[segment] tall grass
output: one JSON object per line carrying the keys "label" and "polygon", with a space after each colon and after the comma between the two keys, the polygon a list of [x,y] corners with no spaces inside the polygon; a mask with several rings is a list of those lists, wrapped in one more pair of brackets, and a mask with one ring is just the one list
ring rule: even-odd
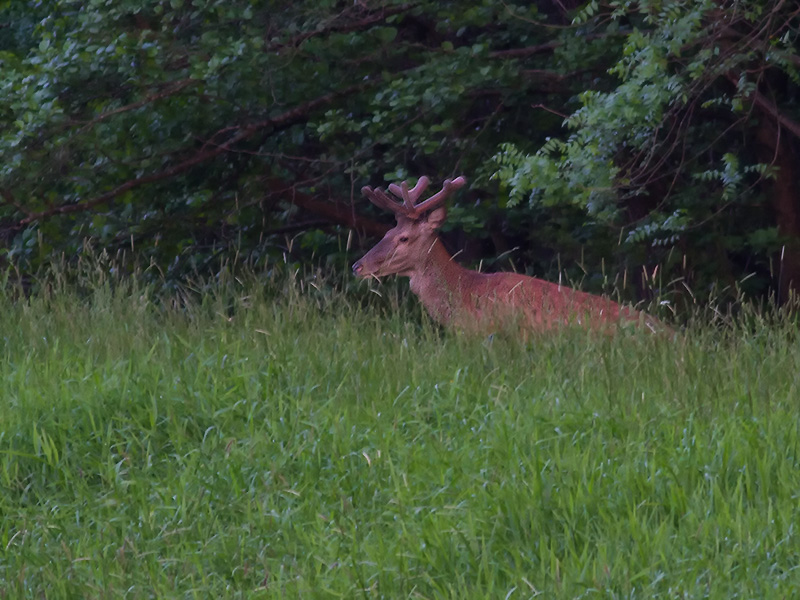
{"label": "tall grass", "polygon": [[800,419],[800,348],[789,320],[721,331],[697,326],[674,339],[626,333],[611,337],[570,329],[521,342],[507,336],[476,340],[438,330],[395,297],[366,303],[288,278],[279,285],[223,279],[201,295],[188,289],[172,298],[159,298],[136,285],[92,276],[80,286],[49,281],[28,299],[0,296],[0,597],[61,598],[331,598],[793,598],[800,594]]}

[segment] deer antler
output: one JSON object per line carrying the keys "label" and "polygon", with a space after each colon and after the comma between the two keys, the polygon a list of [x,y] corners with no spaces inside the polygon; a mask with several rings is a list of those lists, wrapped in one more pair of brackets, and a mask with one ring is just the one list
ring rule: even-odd
{"label": "deer antler", "polygon": [[415,218],[417,218],[426,212],[434,209],[443,204],[447,197],[462,187],[466,184],[466,180],[462,175],[454,180],[445,180],[442,189],[433,196],[421,203],[414,205],[414,212]]}
{"label": "deer antler", "polygon": [[462,175],[453,180],[445,180],[442,190],[426,200],[419,202],[420,197],[428,187],[430,181],[427,177],[421,176],[414,188],[409,190],[407,181],[403,181],[400,185],[390,183],[389,191],[402,200],[402,204],[395,201],[380,188],[373,189],[368,186],[362,187],[362,193],[376,205],[393,213],[397,216],[403,216],[410,219],[417,220],[425,213],[436,208],[442,204],[448,196],[466,184],[466,180]]}
{"label": "deer antler", "polygon": [[372,203],[379,207],[394,213],[395,215],[404,214],[403,206],[399,205],[394,201],[380,188],[373,189],[368,186],[364,186],[361,191]]}
{"label": "deer antler", "polygon": [[409,210],[413,210],[420,197],[428,187],[430,182],[429,178],[425,176],[421,176],[413,189],[408,190],[408,186],[407,181],[403,181],[399,186],[396,184],[390,184],[389,191],[394,194],[394,195],[403,199],[405,207]]}

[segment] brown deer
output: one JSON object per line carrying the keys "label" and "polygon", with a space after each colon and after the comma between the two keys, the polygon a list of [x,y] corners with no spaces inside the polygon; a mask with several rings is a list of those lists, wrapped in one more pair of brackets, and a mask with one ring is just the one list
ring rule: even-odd
{"label": "brown deer", "polygon": [[428,178],[423,176],[412,190],[406,182],[390,185],[388,190],[402,202],[396,201],[380,188],[363,187],[362,192],[374,204],[395,214],[397,223],[375,246],[353,265],[353,271],[360,278],[375,277],[395,274],[409,277],[411,290],[416,294],[433,319],[445,325],[468,332],[491,333],[500,328],[515,327],[529,331],[544,330],[570,323],[604,329],[616,323],[635,322],[654,331],[666,329],[656,319],[602,297],[529,276],[509,272],[483,273],[461,267],[445,249],[437,234],[447,215],[443,205],[447,197],[467,183],[464,177],[446,180],[438,193],[420,202],[420,198],[430,184]]}

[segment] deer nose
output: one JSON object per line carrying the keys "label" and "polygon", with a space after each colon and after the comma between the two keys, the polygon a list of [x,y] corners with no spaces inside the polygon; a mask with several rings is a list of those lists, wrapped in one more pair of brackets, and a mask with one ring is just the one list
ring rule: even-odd
{"label": "deer nose", "polygon": [[360,260],[356,262],[352,265],[352,270],[354,274],[359,275],[363,268],[363,264]]}

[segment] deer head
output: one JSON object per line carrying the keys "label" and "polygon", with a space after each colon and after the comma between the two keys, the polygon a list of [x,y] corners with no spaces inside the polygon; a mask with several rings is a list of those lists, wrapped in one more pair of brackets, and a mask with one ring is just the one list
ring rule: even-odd
{"label": "deer head", "polygon": [[360,277],[376,277],[394,274],[407,275],[419,267],[437,239],[437,230],[446,219],[446,211],[443,204],[447,197],[464,185],[466,181],[464,177],[445,181],[441,190],[431,197],[422,202],[418,201],[429,185],[429,178],[422,176],[413,189],[409,189],[406,180],[399,185],[391,184],[388,190],[402,202],[393,199],[380,188],[373,189],[368,186],[362,187],[362,193],[374,204],[395,214],[398,224],[386,234],[383,239],[353,265],[353,272]]}

